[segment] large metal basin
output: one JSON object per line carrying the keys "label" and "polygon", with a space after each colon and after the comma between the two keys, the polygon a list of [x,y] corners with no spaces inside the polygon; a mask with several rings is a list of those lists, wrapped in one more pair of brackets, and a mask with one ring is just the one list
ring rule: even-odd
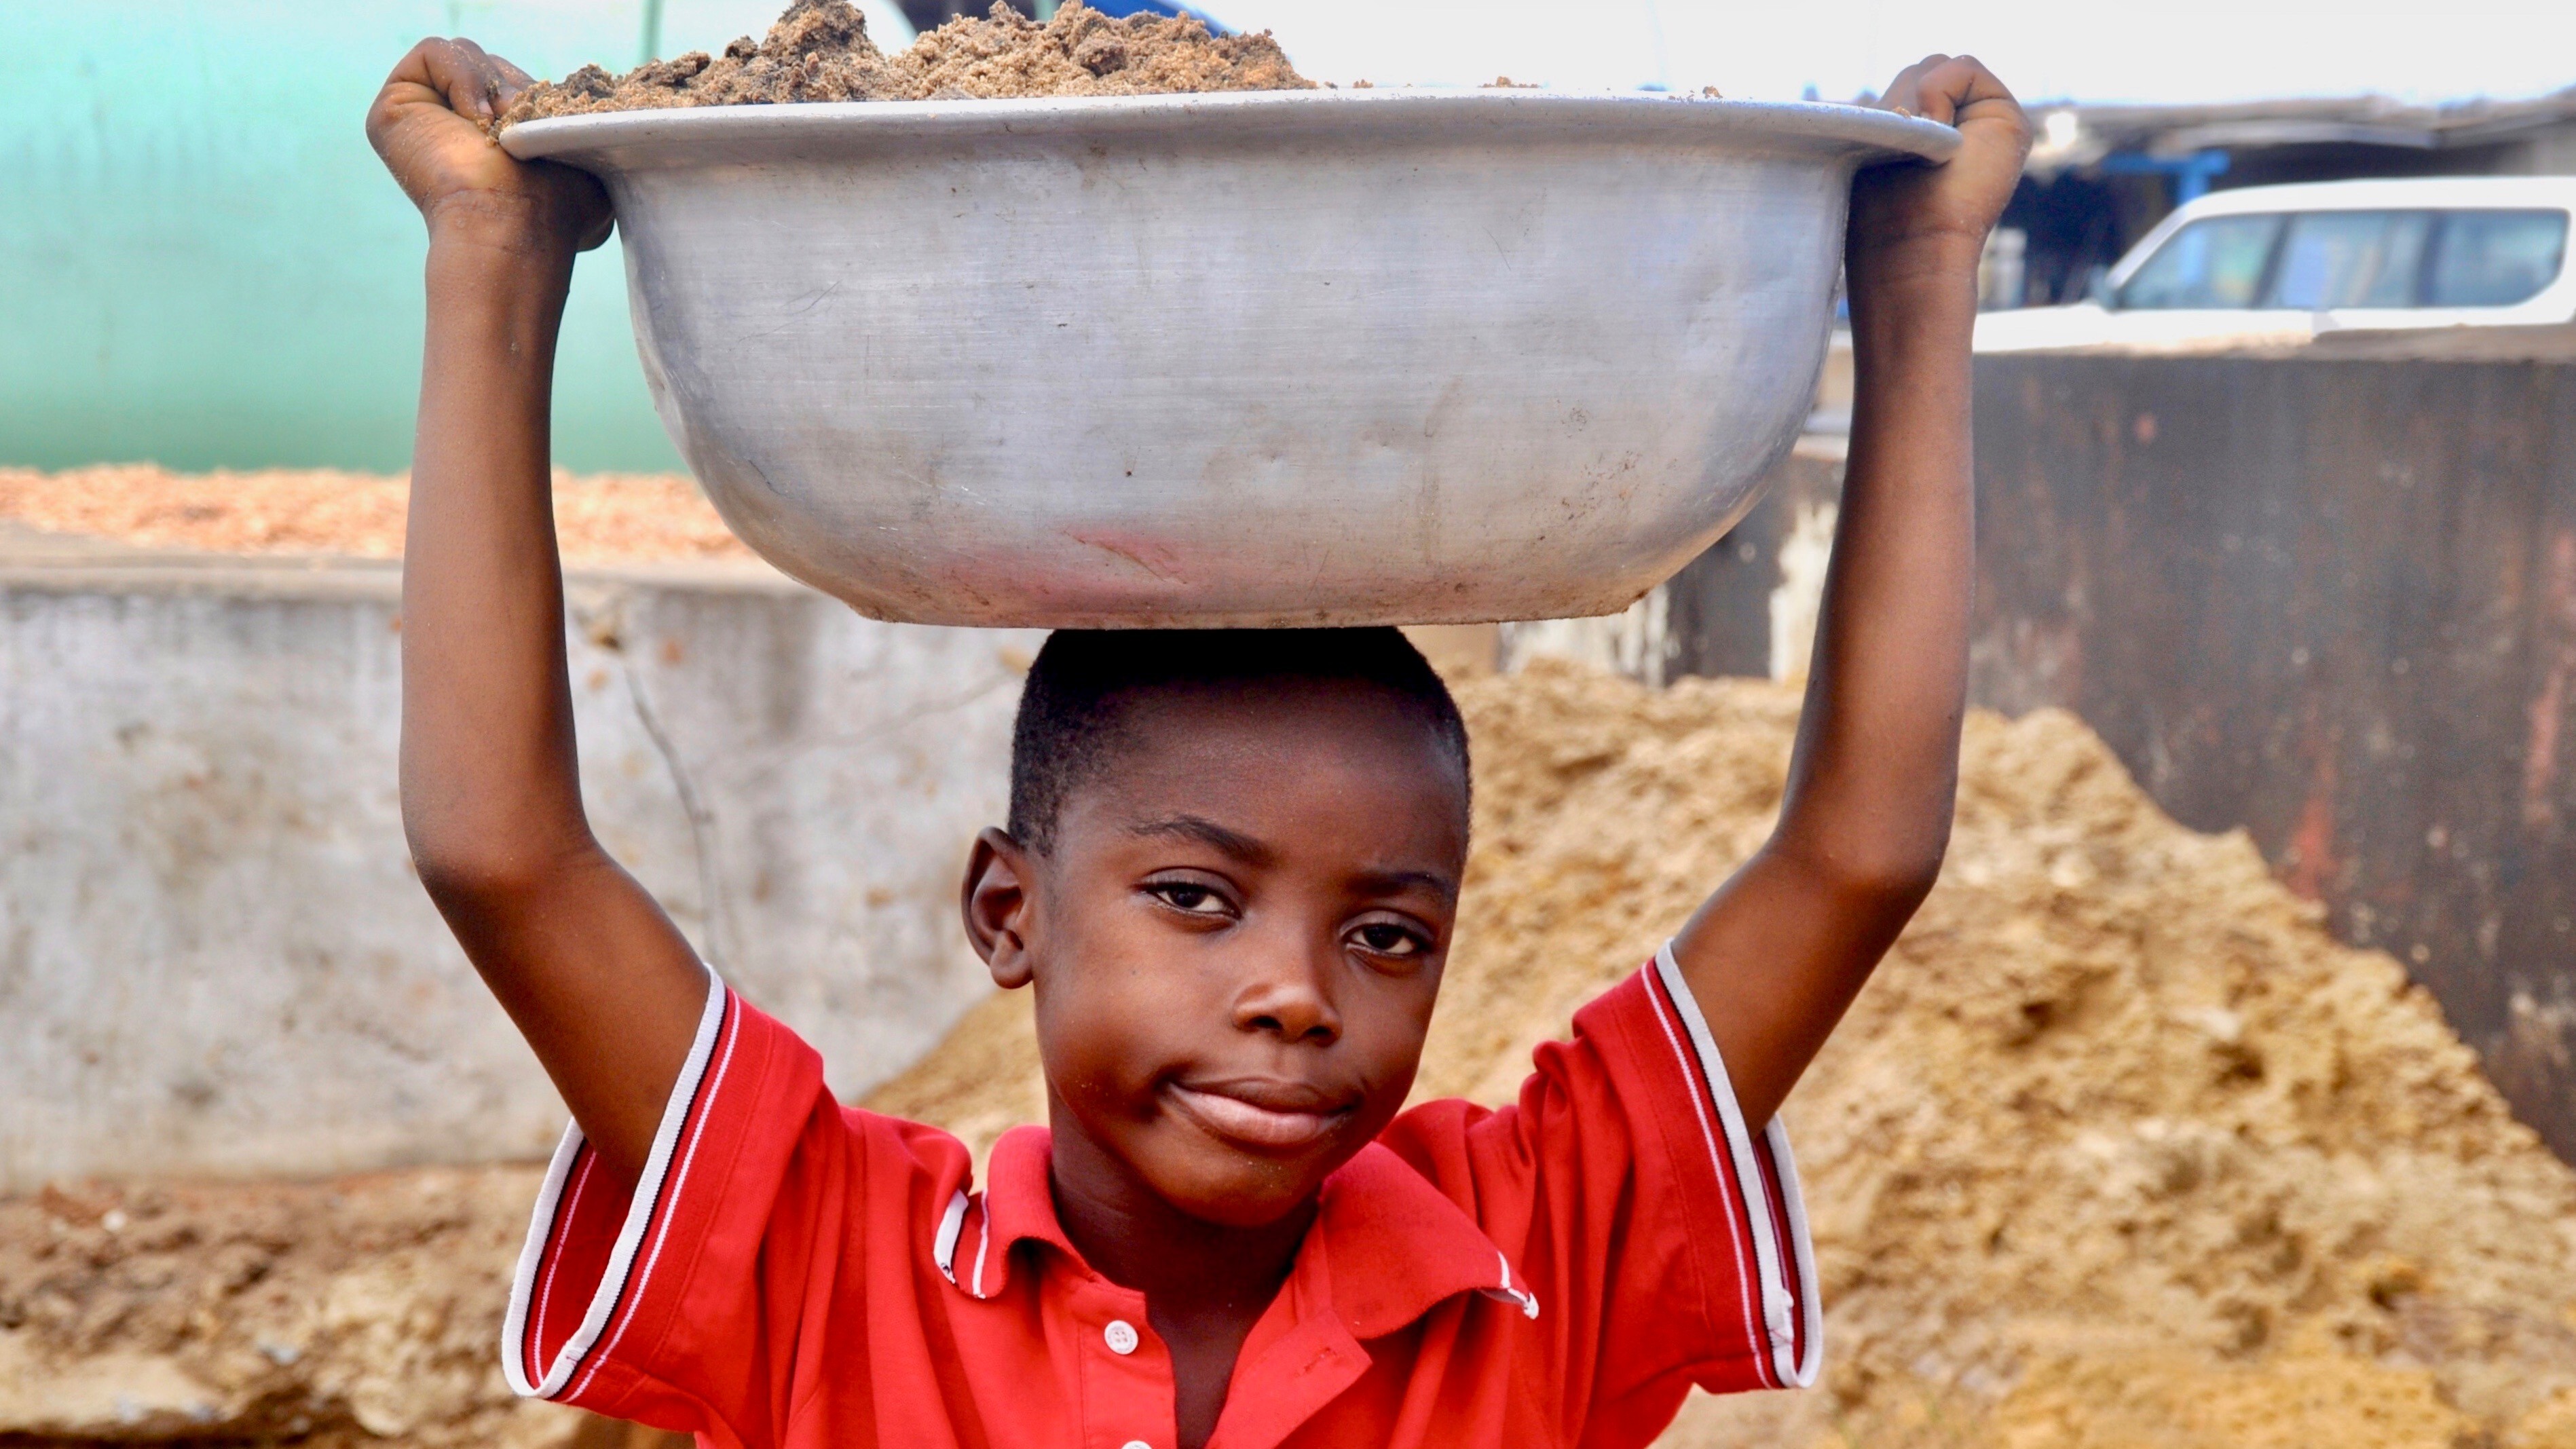
{"label": "large metal basin", "polygon": [[1797,433],[1823,356],[1851,173],[1877,159],[1946,156],[1957,140],[1946,126],[1852,107],[1507,92],[1331,91],[1060,100],[815,104],[624,113],[535,121],[506,133],[512,154],[570,162],[605,178],[623,233],[635,330],[659,414],[720,512],[751,546],[786,571],[880,618],[950,625],[1185,625],[1478,621],[1620,610],[1728,528]]}

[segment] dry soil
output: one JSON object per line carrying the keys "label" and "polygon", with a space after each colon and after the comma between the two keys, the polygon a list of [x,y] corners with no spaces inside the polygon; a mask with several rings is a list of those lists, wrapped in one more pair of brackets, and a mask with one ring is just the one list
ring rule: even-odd
{"label": "dry soil", "polygon": [[280,1441],[316,1449],[350,1449],[381,1442],[423,1449],[557,1449],[580,1428],[580,1415],[513,1399],[498,1370],[497,1337],[511,1266],[540,1175],[535,1167],[396,1173],[324,1183],[51,1188],[35,1196],[0,1201],[0,1440]]}
{"label": "dry soil", "polygon": [[[343,472],[279,470],[178,474],[150,465],[109,465],[56,473],[0,468],[0,519],[43,530],[92,536],[132,545],[243,553],[282,553],[393,559],[401,555],[408,483],[405,477]],[[553,494],[561,553],[574,563],[750,557],[688,477],[667,475],[571,475],[558,472]]]}
{"label": "dry soil", "polygon": [[988,18],[962,17],[930,31],[899,55],[887,56],[867,37],[863,15],[847,0],[797,0],[760,42],[740,37],[717,56],[693,52],[614,76],[594,64],[528,90],[498,122],[502,128],[524,120],[600,111],[818,101],[886,101],[1113,95],[1313,88],[1290,64],[1269,34],[1214,36],[1198,20],[1138,14],[1114,20],[1071,0],[1044,24],[1029,20],[1005,4],[995,3]]}

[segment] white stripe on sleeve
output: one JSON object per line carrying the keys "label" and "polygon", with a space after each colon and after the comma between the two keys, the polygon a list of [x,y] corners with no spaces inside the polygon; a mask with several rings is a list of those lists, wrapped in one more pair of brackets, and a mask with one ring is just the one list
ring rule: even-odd
{"label": "white stripe on sleeve", "polygon": [[[579,1326],[536,1381],[528,1377],[530,1310],[538,1269],[556,1232],[564,1187],[585,1140],[577,1124],[568,1125],[542,1186],[514,1276],[502,1341],[505,1376],[513,1392],[522,1397],[555,1398],[563,1391],[617,1313],[633,1275],[635,1293],[639,1296],[650,1273],[633,1274],[636,1256],[662,1202],[674,1158],[727,1025],[727,990],[709,969],[707,997],[690,1051],[663,1111],[649,1155],[605,1269]],[[668,1184],[675,1195],[680,1183]]]}
{"label": "white stripe on sleeve", "polygon": [[[1822,1320],[1809,1227],[1784,1128],[1776,1118],[1765,1125],[1759,1140],[1747,1128],[1718,1048],[1696,1000],[1682,976],[1669,941],[1658,952],[1653,965],[1696,1050],[1723,1126],[1736,1181],[1751,1226],[1760,1282],[1763,1321],[1771,1347],[1773,1372],[1784,1385],[1804,1388],[1813,1382],[1821,1361]],[[1781,1243],[1766,1184],[1777,1181],[1786,1210],[1789,1242]],[[1784,1259],[1793,1260],[1799,1289],[1792,1297]],[[1802,1328],[1806,1353],[1797,1352]]]}

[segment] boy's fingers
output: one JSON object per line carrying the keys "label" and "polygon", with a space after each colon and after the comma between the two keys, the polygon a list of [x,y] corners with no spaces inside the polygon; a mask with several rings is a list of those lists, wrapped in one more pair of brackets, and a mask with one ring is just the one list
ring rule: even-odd
{"label": "boy's fingers", "polygon": [[456,114],[479,122],[488,120],[494,113],[493,106],[497,77],[480,51],[469,42],[433,39],[422,41],[396,70],[393,82],[409,81],[431,91],[435,99]]}
{"label": "boy's fingers", "polygon": [[536,83],[534,78],[506,58],[492,54],[470,39],[459,38],[451,43],[462,53],[480,81],[484,106],[479,118],[488,120],[507,110],[517,97]]}
{"label": "boy's fingers", "polygon": [[1960,57],[1953,63],[1954,73],[1943,78],[1941,88],[1951,112],[1950,123],[1964,130],[1973,129],[1987,136],[1983,144],[2009,146],[2015,154],[2014,167],[2027,155],[2033,135],[2030,123],[2009,88],[1987,68],[1972,57]]}
{"label": "boy's fingers", "polygon": [[479,43],[467,37],[457,37],[451,42],[472,67],[483,84],[496,90],[505,78],[508,65],[482,48]]}
{"label": "boy's fingers", "polygon": [[478,124],[488,124],[536,81],[508,60],[489,54],[472,40],[431,38],[419,42],[393,70],[369,117],[370,135],[380,133],[391,121],[390,111],[407,104],[434,103]]}
{"label": "boy's fingers", "polygon": [[388,151],[405,113],[421,107],[455,110],[450,87],[456,66],[444,52],[445,42],[433,39],[418,43],[396,64],[369,110],[366,128],[370,141],[379,154],[390,157]]}
{"label": "boy's fingers", "polygon": [[1905,69],[1891,84],[1882,104],[1904,113],[1913,114],[1959,128],[1991,133],[1981,147],[2012,143],[2026,156],[2032,130],[2013,95],[2003,82],[1972,55],[1933,54]]}
{"label": "boy's fingers", "polygon": [[1947,56],[1935,54],[1927,57],[1901,71],[1881,101],[1882,106],[1906,115],[1924,115],[1926,105],[1930,98],[1930,78],[1936,68],[1950,60]]}
{"label": "boy's fingers", "polygon": [[460,39],[455,43],[468,52],[487,82],[492,115],[507,110],[517,97],[536,83],[532,76],[505,58],[486,51],[469,39]]}
{"label": "boy's fingers", "polygon": [[1924,87],[1928,100],[1935,97],[1946,114],[1939,117],[1955,125],[1971,111],[1986,108],[2017,107],[2017,102],[2002,81],[1972,56],[1961,56],[1948,59],[1927,77]]}
{"label": "boy's fingers", "polygon": [[1901,70],[1880,96],[1877,104],[1882,108],[1901,113],[1913,113],[1917,104],[1917,82],[1923,67],[1917,63]]}
{"label": "boy's fingers", "polygon": [[506,59],[495,56],[493,60],[500,71],[502,78],[499,94],[500,104],[505,111],[525,92],[537,83],[535,79]]}
{"label": "boy's fingers", "polygon": [[504,57],[490,54],[489,59],[499,73],[506,87],[523,90],[535,84],[535,79],[522,69]]}
{"label": "boy's fingers", "polygon": [[379,95],[377,109],[381,111],[398,104],[415,102],[421,98],[415,92],[426,91],[443,100],[444,95],[431,60],[431,48],[441,42],[424,39],[407,52],[390,73]]}
{"label": "boy's fingers", "polygon": [[1914,102],[1911,109],[1914,114],[1946,124],[1953,122],[1954,109],[1949,91],[1958,63],[1954,57],[1937,53],[1925,57],[1912,68]]}

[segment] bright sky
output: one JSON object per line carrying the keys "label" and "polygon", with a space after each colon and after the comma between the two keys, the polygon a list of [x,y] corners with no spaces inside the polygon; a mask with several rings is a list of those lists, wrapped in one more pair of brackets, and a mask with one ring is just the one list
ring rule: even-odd
{"label": "bright sky", "polygon": [[2009,0],[1552,0],[1197,0],[1202,9],[1239,28],[1271,28],[1303,72],[1319,80],[1475,84],[1503,75],[1562,88],[1623,88],[1660,81],[1676,90],[1714,84],[1730,96],[1794,99],[1810,84],[1829,100],[1880,87],[1898,68],[1930,50],[1965,51],[1981,57],[2025,99],[2187,102],[2377,92],[2417,101],[2530,96],[2576,84],[2576,0],[2158,0],[2120,5]]}

